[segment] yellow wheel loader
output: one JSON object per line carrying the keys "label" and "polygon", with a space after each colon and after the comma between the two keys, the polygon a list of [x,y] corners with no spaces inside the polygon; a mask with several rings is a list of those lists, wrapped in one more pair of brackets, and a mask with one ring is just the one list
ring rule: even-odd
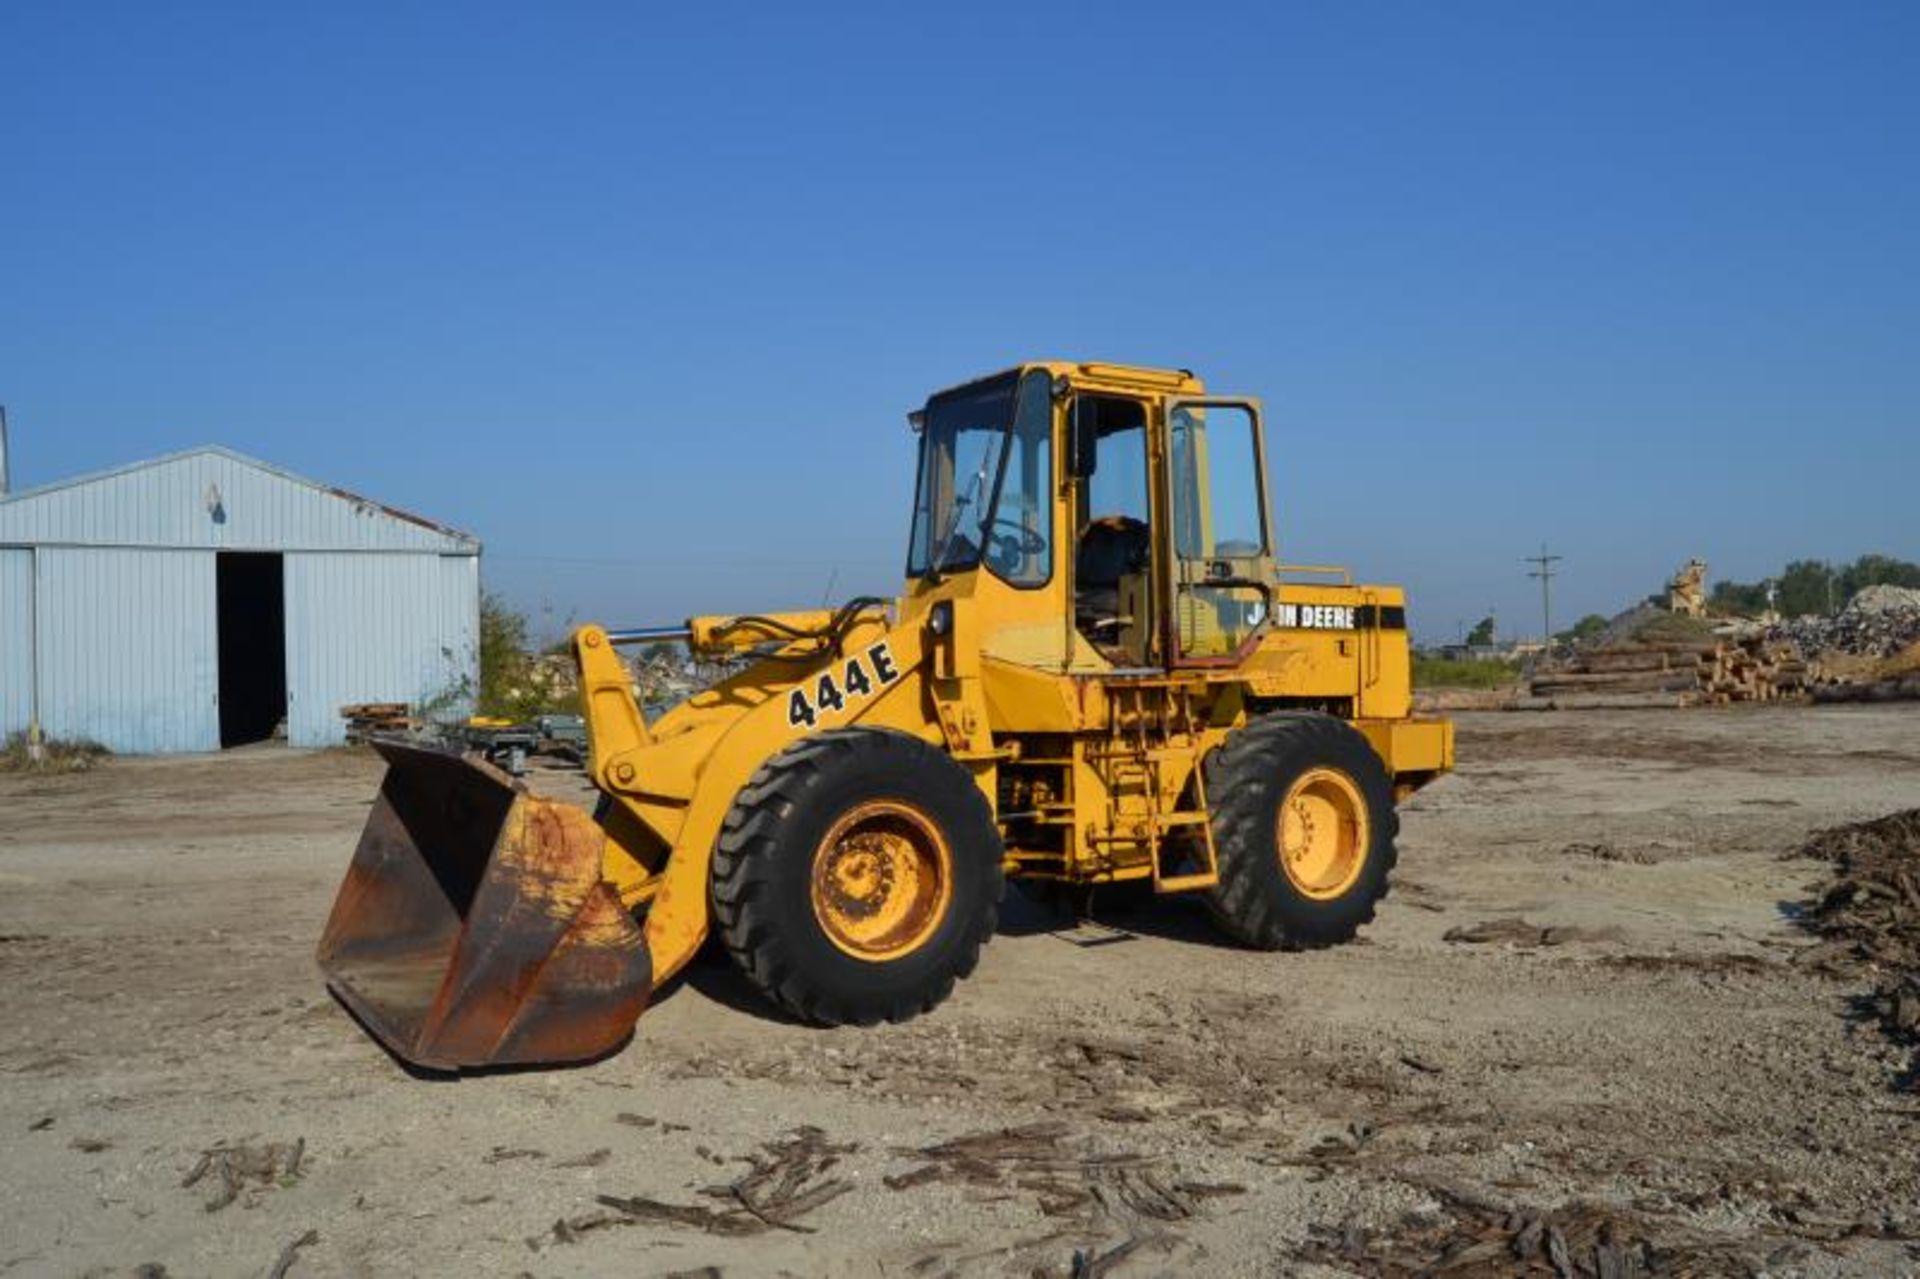
{"label": "yellow wheel loader", "polygon": [[[1373,916],[1395,857],[1396,802],[1452,766],[1451,725],[1413,716],[1403,592],[1353,583],[1342,570],[1276,562],[1258,401],[1210,394],[1193,374],[1098,363],[1038,362],[936,393],[909,418],[920,444],[904,595],[817,612],[694,618],[683,626],[621,631],[588,624],[573,634],[598,812],[539,797],[482,762],[395,742],[377,747],[391,765],[320,943],[319,962],[338,997],[402,1060],[435,1070],[592,1059],[624,1043],[649,996],[716,934],[750,982],[792,1015],[823,1025],[901,1020],[937,1005],[975,966],[1010,878],[1076,888],[1141,880],[1162,893],[1198,893],[1230,939],[1271,950],[1342,943]],[[736,671],[647,723],[619,648],[673,640]]]}

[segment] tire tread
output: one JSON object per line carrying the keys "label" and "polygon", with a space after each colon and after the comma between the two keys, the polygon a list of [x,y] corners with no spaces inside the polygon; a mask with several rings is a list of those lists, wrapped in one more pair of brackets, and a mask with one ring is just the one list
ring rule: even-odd
{"label": "tire tread", "polygon": [[[1375,916],[1378,903],[1386,897],[1397,856],[1398,815],[1392,804],[1390,782],[1364,738],[1344,720],[1313,712],[1275,712],[1259,716],[1234,733],[1205,761],[1207,793],[1215,797],[1212,823],[1220,867],[1220,883],[1202,898],[1218,926],[1235,941],[1258,949],[1293,950],[1320,948],[1348,941]],[[1275,887],[1280,878],[1269,806],[1276,777],[1351,752],[1356,741],[1377,767],[1377,775],[1358,778],[1378,826],[1379,865],[1358,911],[1309,914]]]}
{"label": "tire tread", "polygon": [[[802,1021],[829,1025],[907,1020],[938,1005],[951,994],[956,980],[974,971],[982,948],[994,933],[1006,887],[995,836],[988,900],[962,938],[950,972],[937,975],[928,987],[875,1000],[856,1000],[819,988],[788,957],[780,942],[781,920],[766,874],[776,858],[794,853],[782,847],[783,821],[829,773],[841,769],[859,771],[888,755],[904,752],[911,756],[914,769],[962,783],[971,818],[985,830],[994,830],[992,811],[972,780],[950,756],[911,734],[886,729],[856,727],[824,731],[802,739],[765,762],[736,796],[713,850],[710,894],[719,937],[740,972],[776,1005]],[[961,850],[955,847],[957,875]]]}

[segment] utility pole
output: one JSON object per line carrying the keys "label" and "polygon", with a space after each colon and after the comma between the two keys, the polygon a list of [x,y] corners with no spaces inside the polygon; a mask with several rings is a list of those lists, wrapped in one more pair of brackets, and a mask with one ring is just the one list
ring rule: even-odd
{"label": "utility pole", "polygon": [[1543,541],[1539,556],[1522,557],[1524,562],[1536,565],[1527,575],[1541,581],[1543,613],[1543,651],[1550,652],[1552,642],[1550,588],[1551,581],[1559,572],[1551,566],[1562,560],[1564,556],[1549,554]]}

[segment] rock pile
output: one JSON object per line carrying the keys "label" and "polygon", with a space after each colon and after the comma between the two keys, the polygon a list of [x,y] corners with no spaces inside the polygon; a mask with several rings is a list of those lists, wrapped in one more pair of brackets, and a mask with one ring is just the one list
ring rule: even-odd
{"label": "rock pile", "polygon": [[1920,590],[1878,584],[1859,591],[1840,613],[1832,617],[1806,616],[1784,620],[1768,630],[1769,639],[1791,644],[1809,659],[1832,653],[1879,658],[1890,657],[1920,642]]}
{"label": "rock pile", "polygon": [[1860,590],[1836,617],[1800,617],[1780,622],[1766,631],[1770,640],[1797,649],[1809,666],[1809,694],[1819,702],[1884,701],[1920,698],[1920,590],[1877,584]]}

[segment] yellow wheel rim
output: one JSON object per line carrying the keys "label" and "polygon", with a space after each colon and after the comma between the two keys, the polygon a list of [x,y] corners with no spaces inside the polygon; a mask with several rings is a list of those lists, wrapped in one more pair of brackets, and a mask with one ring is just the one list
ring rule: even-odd
{"label": "yellow wheel rim", "polygon": [[810,895],[815,916],[830,941],[843,952],[865,961],[886,961],[909,954],[925,943],[945,917],[952,897],[952,860],[947,842],[933,819],[909,804],[876,800],[856,807],[841,817],[819,842],[813,857]]}
{"label": "yellow wheel rim", "polygon": [[1370,817],[1358,785],[1345,773],[1332,768],[1318,767],[1308,770],[1291,785],[1281,803],[1277,820],[1277,844],[1281,865],[1292,885],[1305,896],[1321,900],[1336,899],[1351,889],[1362,872],[1370,845]]}

